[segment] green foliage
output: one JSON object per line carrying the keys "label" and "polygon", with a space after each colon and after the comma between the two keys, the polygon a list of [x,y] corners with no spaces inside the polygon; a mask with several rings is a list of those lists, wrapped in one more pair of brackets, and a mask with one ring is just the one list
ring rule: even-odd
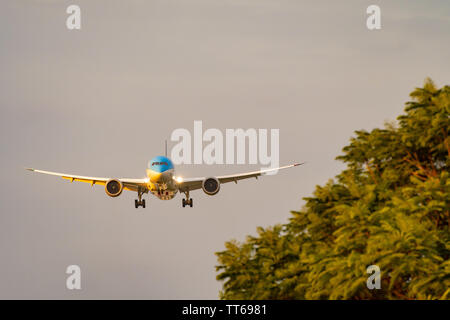
{"label": "green foliage", "polygon": [[[289,223],[264,229],[259,227],[257,237],[249,236],[243,244],[233,241],[225,243],[226,250],[217,253],[219,263],[217,279],[223,281],[222,299],[450,299],[450,234],[449,230],[450,186],[449,168],[450,162],[450,87],[436,88],[431,80],[427,79],[423,88],[418,88],[411,93],[412,101],[407,103],[404,114],[398,117],[398,125],[386,124],[384,129],[375,129],[371,131],[355,131],[356,135],[343,150],[343,155],[336,158],[347,163],[347,168],[324,186],[317,186],[313,196],[305,199],[306,203],[302,211],[293,211]],[[366,285],[367,277],[366,268],[370,265],[378,265],[381,270],[381,289],[369,290]]]}

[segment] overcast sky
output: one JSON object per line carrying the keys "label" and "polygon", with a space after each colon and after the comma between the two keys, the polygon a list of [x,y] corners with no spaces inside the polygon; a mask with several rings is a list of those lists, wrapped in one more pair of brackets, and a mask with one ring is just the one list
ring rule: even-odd
{"label": "overcast sky", "polygon": [[[256,227],[288,222],[291,210],[300,210],[303,197],[310,196],[316,185],[325,183],[344,167],[334,160],[356,130],[382,126],[385,120],[393,120],[401,113],[410,92],[429,76],[440,86],[450,83],[450,1],[285,1],[265,0],[121,1],[1,0],[0,5],[0,128],[1,132],[0,253],[0,298],[54,298],[216,299],[221,286],[215,279],[216,251],[224,250],[224,242],[233,239],[244,240],[247,234],[255,234]],[[269,177],[224,185],[215,197],[207,196],[200,190],[193,193],[195,208],[181,208],[181,195],[168,202],[147,195],[147,209],[134,209],[135,193],[125,192],[118,198],[109,198],[101,186],[67,182],[56,177],[33,174],[24,170],[25,166],[83,175],[143,178],[148,159],[164,152],[164,142],[177,127],[193,131],[193,120],[202,120],[204,129],[251,128],[280,129],[280,164],[305,160],[307,164]],[[186,176],[218,175],[258,169],[260,165],[183,165],[177,167],[177,173]],[[82,272],[82,290],[67,291],[65,269],[70,264],[80,265]],[[366,28],[366,7],[377,3],[381,8],[382,30],[370,31]],[[81,31],[66,29],[66,7],[77,3],[81,8]]]}

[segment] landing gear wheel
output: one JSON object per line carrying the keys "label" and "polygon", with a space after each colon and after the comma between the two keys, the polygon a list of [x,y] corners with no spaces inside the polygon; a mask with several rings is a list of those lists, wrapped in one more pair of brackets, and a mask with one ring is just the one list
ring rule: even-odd
{"label": "landing gear wheel", "polygon": [[182,205],[183,207],[190,206],[188,207],[193,207],[193,200],[192,198],[188,199],[184,199],[183,197],[182,201]]}
{"label": "landing gear wheel", "polygon": [[141,190],[143,189],[138,189],[138,199],[135,200],[135,208],[139,208],[141,205],[144,209],[146,205],[145,203],[145,199],[142,199],[142,194],[145,193]]}
{"label": "landing gear wheel", "polygon": [[136,199],[135,202],[135,208],[139,208],[141,205],[144,209],[145,207],[145,199],[139,200]]}
{"label": "landing gear wheel", "polygon": [[185,207],[186,205],[192,207],[193,207],[193,202],[192,198],[189,197],[189,191],[185,191],[186,198],[183,198],[182,201],[182,206]]}

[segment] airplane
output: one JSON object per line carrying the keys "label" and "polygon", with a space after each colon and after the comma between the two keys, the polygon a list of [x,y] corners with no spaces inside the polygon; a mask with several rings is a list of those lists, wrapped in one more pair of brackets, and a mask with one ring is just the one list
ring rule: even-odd
{"label": "airplane", "polygon": [[158,198],[162,200],[169,200],[175,197],[178,192],[186,194],[182,201],[182,207],[193,207],[193,200],[190,196],[190,192],[201,188],[208,195],[214,195],[219,192],[221,184],[251,178],[257,178],[269,172],[298,166],[305,163],[295,163],[281,167],[251,172],[213,177],[184,178],[175,175],[175,170],[173,162],[166,156],[156,156],[148,162],[148,166],[146,170],[146,178],[139,179],[121,178],[114,178],[92,177],[53,172],[28,168],[24,169],[34,172],[57,176],[68,180],[89,183],[92,185],[101,185],[105,186],[105,191],[108,196],[113,197],[118,197],[124,190],[137,192],[139,198],[135,200],[135,208],[146,207],[145,199],[142,199],[142,194],[150,192]]}

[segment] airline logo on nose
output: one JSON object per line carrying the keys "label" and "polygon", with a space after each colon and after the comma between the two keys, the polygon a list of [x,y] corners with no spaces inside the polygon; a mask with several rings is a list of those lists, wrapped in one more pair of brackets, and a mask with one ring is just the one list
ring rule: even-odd
{"label": "airline logo on nose", "polygon": [[174,168],[172,163],[170,159],[166,157],[162,156],[158,156],[149,161],[148,165],[148,169],[154,172],[164,172],[166,171]]}

